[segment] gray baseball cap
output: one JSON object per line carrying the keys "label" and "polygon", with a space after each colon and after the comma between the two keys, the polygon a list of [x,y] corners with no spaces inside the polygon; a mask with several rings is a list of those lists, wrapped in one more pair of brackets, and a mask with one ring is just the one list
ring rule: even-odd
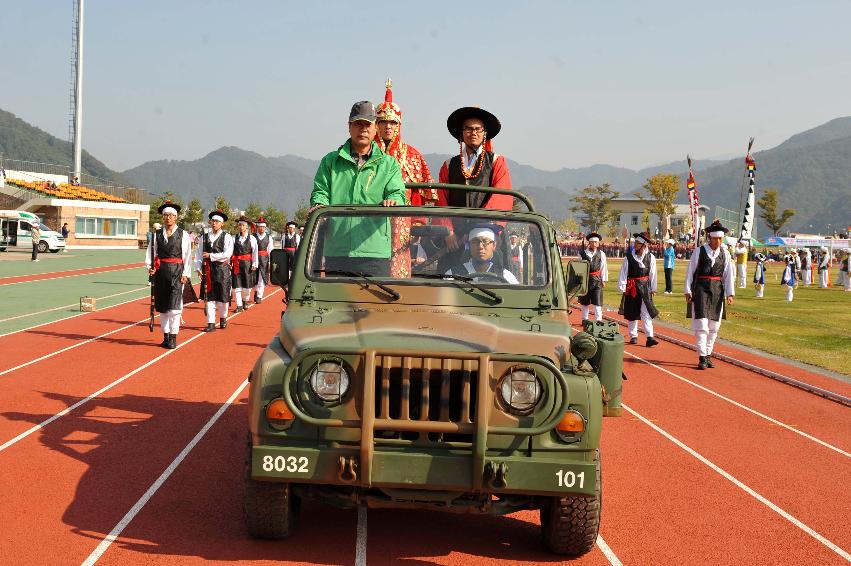
{"label": "gray baseball cap", "polygon": [[361,120],[373,123],[377,121],[376,110],[374,104],[368,101],[361,101],[354,104],[351,109],[349,117],[349,123]]}

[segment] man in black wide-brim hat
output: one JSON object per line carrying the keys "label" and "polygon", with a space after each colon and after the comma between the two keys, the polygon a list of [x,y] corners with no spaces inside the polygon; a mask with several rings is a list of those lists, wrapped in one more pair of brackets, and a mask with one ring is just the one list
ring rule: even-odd
{"label": "man in black wide-brim hat", "polygon": [[163,219],[164,226],[153,233],[151,243],[147,250],[145,263],[151,276],[154,287],[154,308],[160,315],[160,324],[164,337],[161,346],[171,349],[176,348],[176,340],[180,325],[183,306],[183,294],[184,284],[188,282],[191,274],[191,244],[188,234],[176,225],[181,206],[167,199],[158,209]]}
{"label": "man in black wide-brim hat", "polygon": [[[444,162],[439,173],[439,182],[464,185],[483,186],[506,189],[512,189],[509,170],[505,158],[493,152],[492,140],[498,135],[501,129],[500,121],[491,113],[479,107],[462,107],[451,113],[447,120],[448,131],[459,144],[459,154]],[[451,206],[511,210],[514,200],[508,195],[490,195],[483,193],[466,193],[442,191],[443,195],[439,195],[439,204]]]}

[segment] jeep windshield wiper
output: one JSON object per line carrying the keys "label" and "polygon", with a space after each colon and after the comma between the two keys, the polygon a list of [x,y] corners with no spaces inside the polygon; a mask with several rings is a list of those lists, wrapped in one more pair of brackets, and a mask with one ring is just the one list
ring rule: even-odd
{"label": "jeep windshield wiper", "polygon": [[[368,274],[361,272],[342,270],[324,270],[325,275],[340,275],[350,277],[359,278],[365,281],[368,288],[371,283],[375,285],[388,294],[393,297],[393,301],[398,300],[402,297],[397,291],[375,280]],[[314,274],[319,274],[322,270],[314,270]]]}
{"label": "jeep windshield wiper", "polygon": [[475,288],[494,300],[496,304],[500,304],[504,301],[501,296],[487,288],[480,286],[473,277],[459,275],[433,274],[420,273],[414,275],[414,277],[430,279],[438,279],[451,282],[460,281],[468,284],[471,288]]}

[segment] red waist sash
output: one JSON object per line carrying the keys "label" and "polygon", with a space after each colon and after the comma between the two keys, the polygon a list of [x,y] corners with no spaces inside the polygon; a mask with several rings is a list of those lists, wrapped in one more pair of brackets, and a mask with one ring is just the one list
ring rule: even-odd
{"label": "red waist sash", "polygon": [[595,271],[589,273],[589,276],[593,276],[600,277],[602,272],[603,271]]}
{"label": "red waist sash", "polygon": [[649,276],[640,276],[642,277],[628,278],[625,293],[633,298],[637,296],[636,280],[637,281],[649,280]]}
{"label": "red waist sash", "polygon": [[718,281],[722,280],[721,276],[712,276],[700,275],[699,274],[698,279],[702,279]]}
{"label": "red waist sash", "polygon": [[286,251],[296,251],[297,248],[293,247],[284,247],[283,250]]}
{"label": "red waist sash", "polygon": [[160,267],[161,263],[166,263],[183,264],[182,258],[164,258],[156,257],[153,264],[153,268],[156,272]]}
{"label": "red waist sash", "polygon": [[252,258],[252,254],[244,254],[242,255],[236,255],[232,256],[232,262],[231,260],[234,275],[240,275],[240,261],[250,261]]}
{"label": "red waist sash", "polygon": [[208,258],[203,260],[203,265],[205,276],[204,284],[207,293],[211,293],[213,289],[212,289],[211,266],[211,260]]}
{"label": "red waist sash", "polygon": [[258,252],[258,256],[268,256],[269,254],[268,250],[259,250]]}

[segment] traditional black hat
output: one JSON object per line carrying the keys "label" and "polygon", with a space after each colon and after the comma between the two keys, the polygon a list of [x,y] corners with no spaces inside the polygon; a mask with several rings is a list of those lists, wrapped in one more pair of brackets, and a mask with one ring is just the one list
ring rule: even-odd
{"label": "traditional black hat", "polygon": [[593,232],[591,232],[586,235],[586,240],[590,240],[589,241],[593,238],[595,238],[599,241],[603,240],[602,239],[602,237],[599,233]]}
{"label": "traditional black hat", "polygon": [[496,137],[501,129],[500,121],[491,113],[479,107],[462,107],[451,113],[447,120],[447,126],[448,130],[455,140],[461,140],[462,136],[462,128],[464,121],[471,118],[475,118],[481,120],[487,133],[487,139],[492,139]]}
{"label": "traditional black hat", "polygon": [[160,214],[163,214],[163,211],[167,208],[173,208],[179,216],[181,210],[181,206],[175,203],[170,200],[166,200],[157,209]]}
{"label": "traditional black hat", "polygon": [[[729,229],[725,227],[721,224],[720,220],[716,218],[705,230],[708,237],[725,237],[722,235],[729,232]],[[712,236],[712,232],[717,233],[721,232],[723,234]]]}
{"label": "traditional black hat", "polygon": [[250,219],[244,215],[242,215],[238,218],[237,222],[240,223],[244,222],[245,223],[249,225],[252,223]]}
{"label": "traditional black hat", "polygon": [[642,242],[649,245],[654,243],[654,242],[648,232],[641,233],[634,233],[633,236],[636,240],[642,240]]}
{"label": "traditional black hat", "polygon": [[293,221],[288,221],[285,226],[287,227],[291,226],[298,227],[297,223],[296,223]]}
{"label": "traditional black hat", "polygon": [[227,214],[225,213],[220,209],[213,211],[211,211],[208,215],[208,217],[211,221],[215,215],[221,218],[223,222],[227,222],[228,218]]}

